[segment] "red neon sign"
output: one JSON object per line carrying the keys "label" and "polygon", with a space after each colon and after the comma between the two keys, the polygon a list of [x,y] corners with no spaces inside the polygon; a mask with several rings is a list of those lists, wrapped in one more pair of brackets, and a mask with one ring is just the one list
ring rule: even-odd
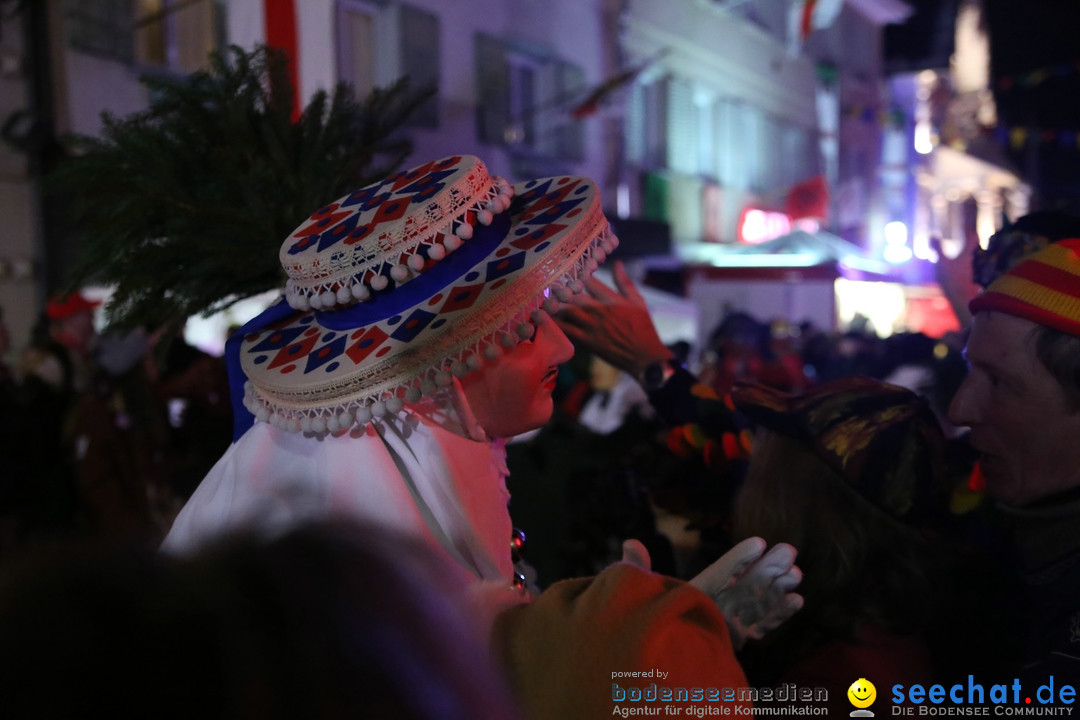
{"label": "red neon sign", "polygon": [[759,244],[782,236],[791,232],[792,225],[789,217],[781,212],[765,210],[753,207],[747,207],[742,212],[738,221],[737,232],[738,242],[746,244]]}

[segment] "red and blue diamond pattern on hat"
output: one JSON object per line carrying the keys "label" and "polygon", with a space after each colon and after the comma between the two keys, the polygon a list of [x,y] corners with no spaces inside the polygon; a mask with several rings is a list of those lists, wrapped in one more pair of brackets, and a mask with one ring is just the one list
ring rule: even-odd
{"label": "red and blue diamond pattern on hat", "polygon": [[286,288],[287,301],[297,310],[322,309],[369,300],[373,294],[406,282],[470,238],[477,223],[486,225],[496,213],[507,209],[512,191],[504,179],[490,176],[482,161],[472,156],[452,156],[394,174],[383,181],[351,193],[315,212],[288,237],[278,254],[289,279]]}
{"label": "red and blue diamond pattern on hat", "polygon": [[[240,352],[241,365],[251,382],[245,403],[257,418],[291,430],[332,431],[364,422],[451,384],[453,375],[462,375],[532,334],[532,324],[548,321],[548,314],[573,295],[617,243],[603,215],[596,186],[585,178],[563,177],[528,182],[514,188],[519,193],[507,213],[507,234],[488,243],[489,252],[475,245],[465,271],[392,315],[357,327],[341,328],[342,312],[297,312],[286,320],[244,337]],[[375,311],[402,289],[391,291],[366,306]],[[407,288],[411,295],[433,279],[435,275]]]}

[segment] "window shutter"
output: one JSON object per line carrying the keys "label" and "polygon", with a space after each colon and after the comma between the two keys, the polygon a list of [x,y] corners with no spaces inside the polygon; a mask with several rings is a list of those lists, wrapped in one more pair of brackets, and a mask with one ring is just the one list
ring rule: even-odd
{"label": "window shutter", "polygon": [[[398,28],[400,33],[401,63],[402,74],[409,78],[411,88],[415,91],[439,86],[440,50],[439,21],[435,14],[404,4],[400,8]],[[437,93],[425,101],[408,119],[407,124],[411,126],[435,129],[439,127],[439,97]]]}
{"label": "window shutter", "polygon": [[763,191],[764,171],[763,155],[762,151],[763,137],[762,127],[764,120],[762,112],[757,108],[740,103],[739,109],[740,125],[741,159],[743,164],[741,170],[747,180],[747,188],[757,192]]}
{"label": "window shutter", "polygon": [[644,165],[646,150],[646,97],[645,88],[641,83],[635,82],[630,91],[624,123],[624,133],[626,149],[626,158],[629,163],[636,165]]}
{"label": "window shutter", "polygon": [[645,119],[645,166],[653,168],[666,167],[669,151],[667,140],[668,115],[667,111],[668,103],[668,87],[672,82],[670,77],[665,77],[646,86]]}
{"label": "window shutter", "polygon": [[366,8],[343,3],[338,6],[336,29],[338,57],[338,77],[340,81],[348,83],[352,86],[358,99],[366,98],[376,85],[375,68],[375,18]]}
{"label": "window shutter", "polygon": [[689,83],[681,80],[674,80],[669,83],[667,118],[668,116],[667,137],[669,167],[674,171],[686,174],[696,174],[698,170],[698,157],[699,139],[698,118],[693,99],[693,90]]}
{"label": "window shutter", "polygon": [[73,49],[90,54],[129,63],[133,62],[135,46],[134,18],[134,4],[129,0],[97,0],[91,3],[80,0],[67,0],[64,7],[68,42]]}
{"label": "window shutter", "polygon": [[216,14],[220,9],[210,0],[198,0],[192,4],[181,6],[177,5],[170,19],[173,24],[173,37],[175,42],[176,64],[173,68],[183,73],[190,73],[207,67],[210,53],[217,49],[217,36],[215,30],[217,25]]}
{"label": "window shutter", "polygon": [[509,76],[505,50],[501,40],[478,32],[474,37],[474,49],[476,65],[477,102],[477,132],[479,140],[486,143],[502,144],[509,114]]}

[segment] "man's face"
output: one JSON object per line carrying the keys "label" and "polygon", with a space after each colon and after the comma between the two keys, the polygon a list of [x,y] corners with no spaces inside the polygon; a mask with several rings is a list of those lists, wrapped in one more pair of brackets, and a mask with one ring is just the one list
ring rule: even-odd
{"label": "man's face", "polygon": [[981,453],[980,462],[988,493],[996,499],[1015,506],[1023,506],[1055,493],[1080,485],[1080,414],[1070,408],[1064,389],[1036,357],[1032,335],[1038,326],[1033,322],[998,312],[983,311],[976,314],[966,351],[970,371],[953,400],[949,410],[949,420],[957,425],[970,427],[972,446]]}
{"label": "man's face", "polygon": [[555,387],[558,366],[573,356],[573,345],[552,320],[539,325],[532,339],[519,343],[494,361],[486,362],[479,371],[466,374],[461,381],[469,405],[477,421],[490,437],[507,438],[541,427],[549,420],[553,411],[552,392]]}

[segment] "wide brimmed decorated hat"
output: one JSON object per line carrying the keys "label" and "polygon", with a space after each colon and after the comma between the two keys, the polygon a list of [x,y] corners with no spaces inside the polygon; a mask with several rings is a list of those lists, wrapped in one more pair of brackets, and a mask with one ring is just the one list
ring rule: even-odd
{"label": "wide brimmed decorated hat", "polygon": [[491,175],[477,157],[456,156],[423,165],[349,194],[315,213],[285,240],[279,256],[289,277],[285,297],[230,339],[230,370],[245,377],[243,406],[256,418],[287,430],[301,432],[336,432],[371,421],[450,386],[456,377],[477,369],[533,333],[559,306],[584,289],[584,281],[618,244],[601,209],[596,184],[584,177],[550,177],[514,185]]}

